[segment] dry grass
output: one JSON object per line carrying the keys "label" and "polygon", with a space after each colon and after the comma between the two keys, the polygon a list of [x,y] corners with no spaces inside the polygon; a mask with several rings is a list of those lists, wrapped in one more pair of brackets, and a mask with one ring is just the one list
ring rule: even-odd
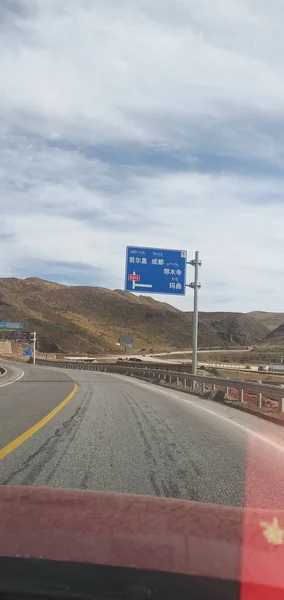
{"label": "dry grass", "polygon": [[[187,348],[192,338],[192,313],[185,313],[165,303],[161,303],[151,298],[141,296],[137,297],[122,291],[113,291],[102,288],[90,287],[70,287],[33,278],[25,280],[12,278],[1,280],[0,305],[0,320],[24,320],[26,330],[37,331],[40,351],[55,353],[68,352],[76,354],[112,351],[117,350],[116,343],[120,333],[132,333],[135,339],[135,351],[144,348],[147,353],[152,347],[155,351]],[[200,313],[199,340],[200,347],[211,347],[233,345],[252,345],[265,336],[268,330],[252,317],[236,313]]]}

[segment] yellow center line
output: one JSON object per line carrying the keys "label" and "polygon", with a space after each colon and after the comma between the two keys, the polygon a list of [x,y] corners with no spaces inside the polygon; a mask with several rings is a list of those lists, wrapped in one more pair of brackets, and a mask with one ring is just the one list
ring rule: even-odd
{"label": "yellow center line", "polygon": [[71,392],[63,401],[44,417],[32,427],[25,432],[0,450],[0,461],[4,458],[36,433],[50,421],[71,399],[78,391],[78,384],[74,379],[74,386]]}

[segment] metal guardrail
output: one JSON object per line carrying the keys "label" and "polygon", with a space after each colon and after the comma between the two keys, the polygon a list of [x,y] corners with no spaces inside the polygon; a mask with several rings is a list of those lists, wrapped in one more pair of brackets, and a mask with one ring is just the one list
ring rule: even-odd
{"label": "metal guardrail", "polygon": [[246,368],[247,367],[243,364],[220,363],[211,363],[199,361],[198,364],[200,366],[204,365],[205,367],[216,368],[230,369],[235,370],[245,370]]}
{"label": "metal guardrail", "polygon": [[179,385],[194,391],[223,390],[228,394],[230,389],[236,389],[239,393],[239,401],[244,403],[244,394],[249,394],[257,397],[257,407],[262,408],[264,398],[278,402],[280,412],[284,412],[284,387],[275,385],[251,382],[247,381],[221,378],[210,376],[193,375],[189,373],[177,371],[172,371],[143,366],[143,364],[136,365],[130,364],[126,366],[120,366],[116,364],[101,364],[97,363],[93,364],[57,362],[42,360],[38,360],[36,364],[40,365],[77,370],[84,370],[91,371],[115,373],[127,375],[135,375],[140,376],[157,381],[163,380],[168,383]]}

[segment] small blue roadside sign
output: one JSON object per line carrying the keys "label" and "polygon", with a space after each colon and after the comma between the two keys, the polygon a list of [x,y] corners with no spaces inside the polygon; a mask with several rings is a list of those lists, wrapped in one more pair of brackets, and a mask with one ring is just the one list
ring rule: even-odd
{"label": "small blue roadside sign", "polygon": [[126,250],[126,263],[125,290],[130,292],[141,293],[179,295],[185,295],[186,291],[186,278],[187,252],[184,250],[177,250],[150,248],[136,247],[128,246]]}
{"label": "small blue roadside sign", "polygon": [[4,321],[0,321],[0,329],[5,329],[16,330],[23,329],[24,327],[24,323],[22,322],[16,322]]}
{"label": "small blue roadside sign", "polygon": [[32,356],[32,350],[28,349],[24,349],[23,352],[23,356],[30,356],[28,357]]}

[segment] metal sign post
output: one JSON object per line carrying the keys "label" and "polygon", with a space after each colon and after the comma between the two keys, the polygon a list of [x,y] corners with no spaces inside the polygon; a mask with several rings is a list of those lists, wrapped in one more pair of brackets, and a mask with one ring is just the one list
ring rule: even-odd
{"label": "metal sign post", "polygon": [[36,360],[36,342],[37,336],[36,332],[32,332],[34,333],[31,333],[31,337],[30,342],[32,346],[33,350],[33,363],[35,366]]}
{"label": "metal sign post", "polygon": [[194,267],[195,271],[194,283],[188,284],[188,287],[194,289],[194,300],[193,323],[193,329],[192,352],[192,374],[196,376],[197,368],[197,363],[198,341],[198,292],[201,287],[201,283],[199,281],[199,267],[203,264],[199,259],[199,251],[195,251],[195,259],[187,263]]}
{"label": "metal sign post", "polygon": [[[202,264],[199,258],[199,252],[195,251],[195,259],[191,261],[187,262],[187,251],[144,247],[128,246],[126,250],[125,290],[133,293],[152,294],[185,295],[187,286],[194,290],[193,334],[192,353],[192,373],[196,376],[197,364],[198,332],[198,292],[202,285],[198,282],[199,272],[199,268]],[[190,284],[186,284],[186,268],[188,264],[194,266],[195,272],[194,282]]]}

